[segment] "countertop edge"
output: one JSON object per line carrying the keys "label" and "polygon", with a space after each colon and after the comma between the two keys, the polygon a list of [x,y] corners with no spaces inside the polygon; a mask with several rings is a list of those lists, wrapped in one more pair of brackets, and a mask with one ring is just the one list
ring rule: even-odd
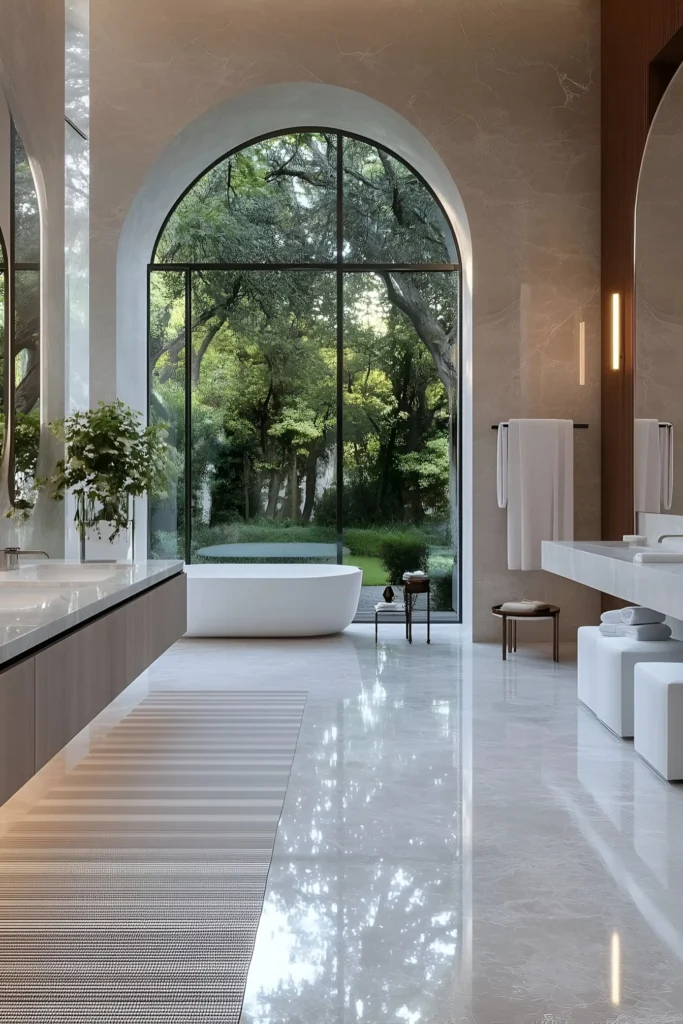
{"label": "countertop edge", "polygon": [[39,649],[76,629],[119,605],[123,604],[144,592],[184,572],[184,563],[179,560],[165,565],[151,575],[127,584],[114,593],[108,594],[92,602],[82,609],[67,613],[51,622],[42,624],[24,635],[7,641],[0,645],[0,670],[16,662],[29,657]]}

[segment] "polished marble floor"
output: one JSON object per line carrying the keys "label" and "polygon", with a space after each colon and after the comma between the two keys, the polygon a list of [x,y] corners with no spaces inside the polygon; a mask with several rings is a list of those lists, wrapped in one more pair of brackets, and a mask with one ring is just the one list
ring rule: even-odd
{"label": "polished marble floor", "polygon": [[[672,1024],[683,1021],[683,788],[667,785],[637,758],[630,743],[618,740],[577,704],[571,648],[555,666],[546,647],[526,650],[504,664],[498,648],[464,643],[459,627],[435,627],[432,644],[407,645],[398,626],[385,625],[376,648],[370,626],[356,626],[340,637],[309,641],[183,641],[118,700],[124,709],[148,691],[210,689],[307,691],[307,705],[277,839],[243,1009],[242,1024],[602,1024]],[[29,786],[2,811],[0,824],[24,813],[32,798]],[[113,705],[92,730],[106,730],[121,712]],[[61,757],[65,766],[84,754],[88,737]]]}

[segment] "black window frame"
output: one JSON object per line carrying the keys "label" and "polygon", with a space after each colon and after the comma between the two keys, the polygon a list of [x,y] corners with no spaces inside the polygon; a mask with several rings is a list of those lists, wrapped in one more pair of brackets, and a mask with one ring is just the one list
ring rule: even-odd
{"label": "black window frame", "polygon": [[[156,238],[147,272],[147,417],[149,422],[152,384],[151,349],[151,279],[155,272],[176,272],[184,276],[185,302],[184,346],[187,354],[192,346],[192,271],[326,271],[336,273],[337,301],[337,441],[336,447],[337,543],[337,564],[343,564],[343,380],[344,358],[344,278],[346,274],[387,272],[424,273],[454,273],[457,277],[458,326],[457,339],[457,357],[458,385],[455,397],[456,415],[451,417],[450,430],[456,429],[457,436],[454,445],[451,435],[451,445],[456,467],[457,507],[457,541],[455,548],[457,571],[457,610],[447,615],[449,621],[462,622],[462,397],[463,393],[462,378],[462,261],[457,237],[443,203],[425,178],[404,159],[383,144],[359,134],[335,128],[316,126],[297,126],[260,135],[226,152],[206,167],[185,189],[170,209]],[[308,133],[337,135],[337,171],[336,180],[337,216],[336,258],[333,262],[313,261],[302,263],[264,262],[258,263],[232,262],[193,263],[189,262],[155,263],[158,247],[172,217],[185,198],[206,175],[236,154],[260,143],[283,136]],[[449,227],[457,261],[443,264],[391,263],[351,263],[344,260],[343,248],[344,230],[344,181],[343,164],[345,139],[351,139],[381,150],[402,164],[427,190]],[[191,446],[192,414],[191,359],[185,358],[185,427],[184,482],[185,486],[184,547],[185,562],[191,565],[192,501]]]}

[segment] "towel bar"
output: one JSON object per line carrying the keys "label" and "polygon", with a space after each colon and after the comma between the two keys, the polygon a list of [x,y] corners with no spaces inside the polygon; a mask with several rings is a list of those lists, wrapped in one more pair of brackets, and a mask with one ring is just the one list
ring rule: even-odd
{"label": "towel bar", "polygon": [[[589,429],[589,424],[577,423],[573,423],[574,429]],[[500,424],[491,425],[491,429],[497,431],[499,428]],[[508,426],[508,424],[503,424],[504,428]]]}

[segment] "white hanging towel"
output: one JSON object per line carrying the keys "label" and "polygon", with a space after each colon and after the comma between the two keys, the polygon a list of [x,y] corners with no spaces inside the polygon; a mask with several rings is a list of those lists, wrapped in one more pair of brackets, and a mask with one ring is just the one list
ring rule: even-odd
{"label": "white hanging towel", "polygon": [[542,540],[572,541],[574,537],[574,489],[573,424],[572,420],[526,419],[522,420],[510,420],[508,434],[508,567],[512,570],[532,570],[541,569]]}
{"label": "white hanging towel", "polygon": [[634,426],[634,503],[636,512],[661,513],[660,437],[659,421],[655,419],[636,419]]}
{"label": "white hanging towel", "polygon": [[671,510],[673,503],[674,465],[674,429],[672,423],[659,423],[660,481],[660,499],[662,512]]}
{"label": "white hanging towel", "polygon": [[497,449],[497,497],[498,507],[502,509],[506,508],[508,503],[508,423],[500,423],[498,428]]}

